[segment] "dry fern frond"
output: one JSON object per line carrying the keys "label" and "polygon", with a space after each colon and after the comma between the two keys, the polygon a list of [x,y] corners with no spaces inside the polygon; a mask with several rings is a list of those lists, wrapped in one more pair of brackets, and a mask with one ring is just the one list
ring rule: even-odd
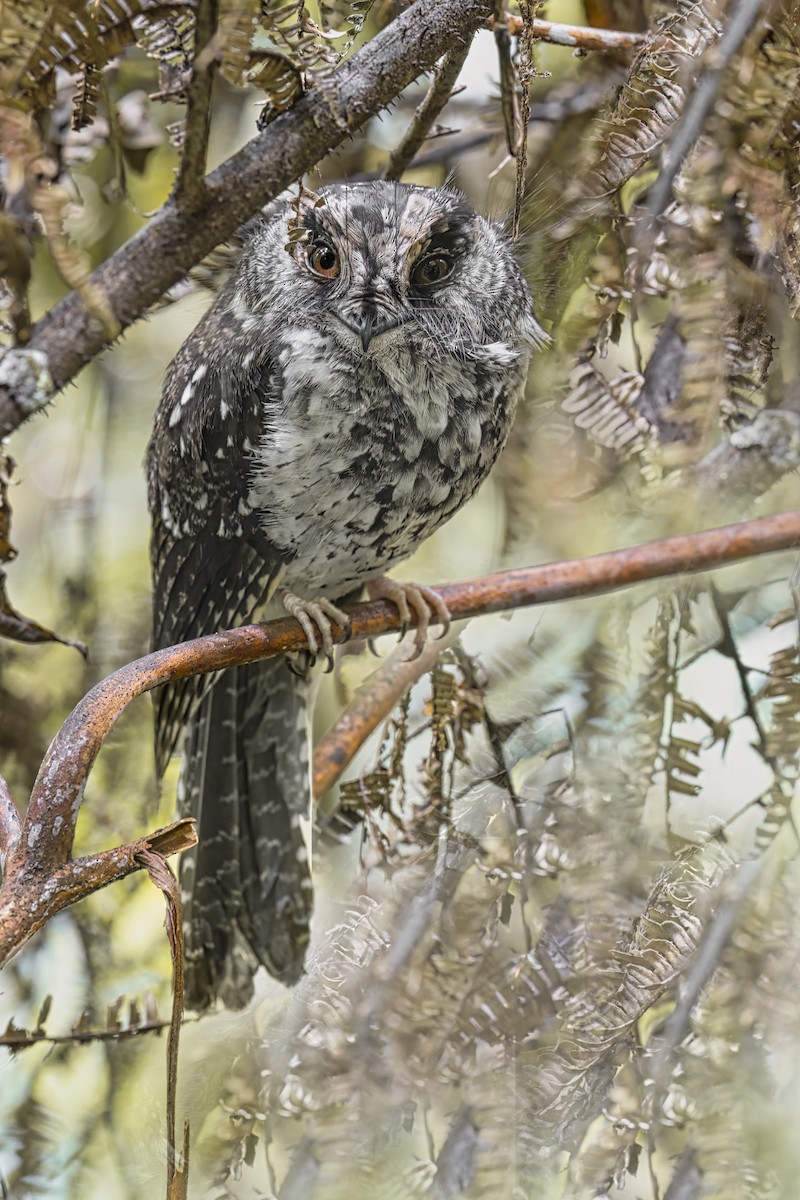
{"label": "dry fern frond", "polygon": [[769,680],[762,694],[772,701],[770,709],[770,722],[767,734],[766,752],[769,756],[785,763],[787,769],[792,768],[796,771],[800,752],[800,647],[796,644],[775,652],[770,659]]}
{"label": "dry fern frond", "polygon": [[606,974],[599,989],[585,987],[571,1014],[567,1012],[553,1046],[523,1057],[531,1090],[525,1118],[532,1147],[552,1153],[575,1145],[586,1117],[601,1110],[618,1065],[617,1056],[631,1052],[633,1027],[672,983],[697,946],[709,898],[732,862],[716,843],[700,851],[692,851],[663,872],[653,889],[631,935],[620,941],[615,951],[616,970]]}
{"label": "dry fern frond", "polygon": [[101,73],[93,64],[87,63],[83,70],[78,75],[73,107],[72,129],[77,132],[92,123],[96,114],[101,78]]}
{"label": "dry fern frond", "polygon": [[644,379],[634,372],[627,372],[610,381],[588,361],[582,361],[574,368],[570,377],[570,392],[561,405],[562,409],[572,417],[576,426],[586,431],[598,444],[614,451],[623,458],[642,452],[654,433],[648,422],[636,411],[636,403]]}
{"label": "dry fern frond", "polygon": [[725,336],[725,346],[729,379],[729,390],[723,406],[723,415],[727,426],[733,427],[752,420],[766,403],[765,389],[769,372],[773,359],[774,338],[768,328],[766,304],[756,301],[737,313]]}
{"label": "dry fern frond", "polygon": [[150,13],[133,19],[132,27],[137,46],[146,54],[159,63],[160,87],[157,95],[159,100],[179,100],[184,98],[184,91],[191,69],[194,40],[194,13],[177,10],[160,16]]}
{"label": "dry fern frond", "polygon": [[758,853],[764,853],[792,818],[792,808],[794,797],[793,781],[777,780],[772,787],[760,797],[758,802],[763,815],[755,834],[755,844]]}
{"label": "dry fern frond", "polygon": [[258,127],[263,128],[280,113],[286,111],[297,100],[304,90],[303,76],[297,66],[285,55],[277,52],[257,49],[251,51],[245,75],[246,82],[260,89],[266,96],[263,108],[258,120]]}
{"label": "dry fern frond", "polygon": [[130,22],[153,5],[147,0],[105,0],[92,6],[83,6],[78,10],[66,0],[58,0],[39,29],[39,36],[15,82],[15,93],[37,104],[43,99],[52,83],[56,68],[61,67],[71,72],[83,72],[88,65],[100,69],[134,40]]}
{"label": "dry fern frond", "polygon": [[29,64],[35,57],[42,32],[51,20],[68,17],[70,6],[66,0],[54,5],[50,0],[3,0],[0,4],[0,87],[6,96],[18,87],[20,80],[26,73]]}
{"label": "dry fern frond", "polygon": [[301,74],[309,80],[322,77],[337,65],[340,55],[335,46],[335,41],[325,36],[312,21],[304,4],[287,3],[283,0],[261,0],[261,14],[259,26],[277,49],[284,53]]}
{"label": "dry fern frond", "polygon": [[655,154],[669,135],[682,111],[687,89],[698,70],[696,61],[720,36],[719,10],[716,0],[679,0],[666,9],[656,25],[654,35],[638,54],[609,118],[607,135],[601,147],[593,181],[596,196],[616,191],[636,174]]}
{"label": "dry fern frond", "polygon": [[246,80],[246,75],[250,62],[251,43],[261,14],[261,0],[220,0],[218,14],[217,42],[220,48],[220,72],[233,85],[242,85]]}

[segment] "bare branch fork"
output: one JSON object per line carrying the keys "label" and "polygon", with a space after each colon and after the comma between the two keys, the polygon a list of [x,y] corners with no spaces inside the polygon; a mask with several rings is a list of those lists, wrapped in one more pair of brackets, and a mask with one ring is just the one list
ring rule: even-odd
{"label": "bare branch fork", "polygon": [[[70,859],[76,821],[87,778],[105,739],[125,708],[136,696],[170,681],[250,662],[306,647],[305,636],[296,620],[289,618],[215,634],[159,651],[128,664],[96,685],[79,703],[52,742],[38,774],[24,820],[19,817],[4,783],[0,788],[0,863],[5,865],[0,897],[0,965],[55,913],[93,891],[140,868],[155,853],[164,856],[194,844],[193,822],[185,819],[129,845],[84,858]],[[800,510],[697,533],[673,537],[583,559],[509,571],[438,589],[455,620],[576,597],[595,595],[645,581],[714,568],[766,553],[800,547]],[[399,617],[393,604],[383,601],[351,606],[352,637],[362,639],[399,629]],[[345,641],[345,630],[334,628],[334,640]],[[369,731],[368,723],[360,725],[362,741]]]}

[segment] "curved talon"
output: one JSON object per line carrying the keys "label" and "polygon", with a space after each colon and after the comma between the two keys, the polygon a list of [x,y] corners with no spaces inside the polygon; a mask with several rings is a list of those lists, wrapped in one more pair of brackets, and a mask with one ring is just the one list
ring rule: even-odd
{"label": "curved talon", "polygon": [[347,615],[332,602],[325,597],[318,597],[314,600],[307,601],[286,590],[283,594],[283,602],[285,610],[298,621],[305,634],[311,654],[316,655],[321,649],[328,661],[328,671],[333,669],[334,646],[332,625],[333,621],[341,626],[349,639],[351,624]]}
{"label": "curved talon", "polygon": [[342,643],[349,642],[352,638],[352,622],[349,616],[342,610],[337,610],[338,612],[337,623],[342,627],[343,635]]}
{"label": "curved talon", "polygon": [[404,583],[380,577],[369,588],[370,594],[376,598],[380,596],[389,600],[397,607],[400,619],[401,640],[410,627],[412,608],[417,620],[414,641],[414,658],[418,657],[426,642],[429,628],[432,621],[441,625],[442,629],[437,641],[446,636],[450,626],[450,614],[445,603],[436,591],[424,585]]}
{"label": "curved talon", "polygon": [[419,586],[418,590],[427,602],[430,608],[438,619],[438,623],[441,627],[441,631],[437,636],[436,640],[441,640],[447,636],[451,625],[451,614],[440,594],[427,586]]}
{"label": "curved talon", "polygon": [[297,677],[304,680],[308,679],[309,675],[315,664],[316,656],[307,650],[293,651],[286,654],[286,664],[290,672]]}

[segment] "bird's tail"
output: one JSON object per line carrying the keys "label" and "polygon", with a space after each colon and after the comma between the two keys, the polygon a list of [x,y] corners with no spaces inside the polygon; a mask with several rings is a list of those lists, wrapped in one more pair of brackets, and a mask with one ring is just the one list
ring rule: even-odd
{"label": "bird's tail", "polygon": [[301,818],[309,814],[310,798],[307,716],[308,683],[290,673],[283,660],[257,662],[225,671],[206,694],[188,728],[179,792],[182,811],[198,820],[198,846],[181,861],[181,887],[184,905],[186,1005],[204,1010],[218,995],[228,1007],[242,1007],[252,996],[254,974],[260,964],[283,981],[294,982],[302,972],[312,905],[312,896],[308,857],[301,830]]}

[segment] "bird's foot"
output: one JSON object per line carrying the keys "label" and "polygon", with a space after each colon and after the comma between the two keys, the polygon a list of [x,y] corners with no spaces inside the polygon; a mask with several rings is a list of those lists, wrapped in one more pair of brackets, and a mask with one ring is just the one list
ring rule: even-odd
{"label": "bird's foot", "polygon": [[350,619],[345,612],[326,598],[320,596],[313,600],[305,600],[288,591],[283,591],[282,600],[286,612],[297,620],[305,633],[308,644],[308,652],[313,660],[321,650],[327,660],[327,669],[332,670],[334,656],[333,623],[340,625],[345,633],[345,640],[349,639],[351,627]]}
{"label": "bird's foot", "polygon": [[414,637],[414,657],[418,657],[425,645],[430,625],[437,623],[443,627],[438,639],[446,637],[451,621],[451,615],[441,596],[434,590],[426,586],[393,580],[384,575],[368,583],[367,588],[371,599],[387,599],[394,603],[398,609],[401,623],[401,639],[412,625],[412,611],[416,618],[416,625]]}

